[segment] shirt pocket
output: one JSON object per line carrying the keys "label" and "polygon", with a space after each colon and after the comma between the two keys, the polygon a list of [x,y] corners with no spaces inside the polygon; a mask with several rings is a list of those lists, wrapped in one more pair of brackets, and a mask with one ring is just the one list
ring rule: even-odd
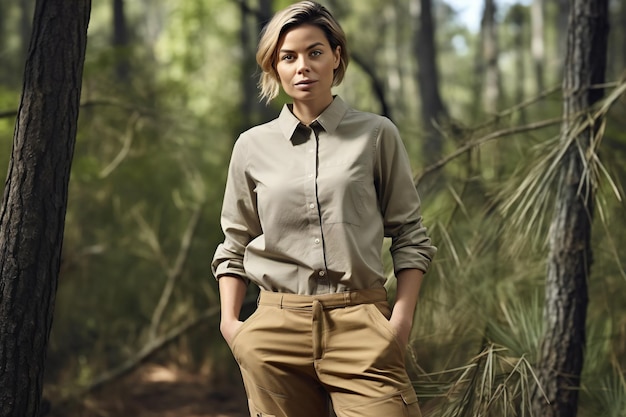
{"label": "shirt pocket", "polygon": [[346,182],[342,180],[336,182],[327,189],[323,189],[319,192],[320,200],[320,206],[322,218],[322,222],[328,224],[350,224],[356,226],[364,224],[365,215],[367,190],[365,181],[357,180]]}
{"label": "shirt pocket", "polygon": [[317,194],[322,222],[326,224],[348,224],[356,226],[365,226],[372,221],[372,212],[377,206],[376,192],[374,185],[372,167],[360,154],[354,155],[350,154],[348,158],[337,158],[325,163],[320,163],[317,179]]}

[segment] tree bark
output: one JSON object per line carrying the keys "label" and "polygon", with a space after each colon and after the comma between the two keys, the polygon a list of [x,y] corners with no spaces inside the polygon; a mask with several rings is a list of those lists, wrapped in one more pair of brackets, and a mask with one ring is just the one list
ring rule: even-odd
{"label": "tree bark", "polygon": [[435,27],[432,12],[432,0],[419,0],[419,19],[417,32],[413,38],[414,42],[413,46],[417,59],[417,79],[421,104],[421,116],[425,132],[422,146],[424,163],[428,165],[440,159],[443,148],[443,138],[438,127],[447,120],[448,114],[440,95],[435,42]]}
{"label": "tree bark", "polygon": [[38,0],[35,6],[33,31],[25,68],[23,91],[16,123],[13,148],[0,214],[0,417],[37,417],[42,390],[45,356],[52,319],[60,262],[70,169],[75,140],[90,7],[90,1],[60,1]]}
{"label": "tree bark", "polygon": [[584,357],[586,312],[588,299],[587,281],[592,261],[592,253],[590,240],[595,188],[586,167],[589,161],[581,158],[590,158],[594,151],[598,122],[579,133],[578,128],[590,117],[590,107],[602,97],[603,90],[593,86],[604,82],[606,66],[608,23],[608,0],[572,0],[569,18],[565,71],[563,85],[563,121],[561,129],[561,142],[566,150],[560,165],[555,208],[550,230],[544,314],[545,331],[540,348],[537,375],[549,402],[537,391],[533,395],[532,403],[534,415],[545,417],[574,417],[577,411],[578,393]]}

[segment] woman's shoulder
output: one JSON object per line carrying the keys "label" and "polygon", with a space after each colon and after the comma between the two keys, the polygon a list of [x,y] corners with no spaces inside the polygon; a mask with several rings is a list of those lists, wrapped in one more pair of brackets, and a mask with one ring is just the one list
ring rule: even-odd
{"label": "woman's shoulder", "polygon": [[395,124],[386,116],[371,112],[348,107],[345,117],[349,120],[376,124],[381,125],[385,127],[395,127]]}
{"label": "woman's shoulder", "polygon": [[387,133],[396,134],[398,130],[397,126],[386,116],[371,112],[358,110],[350,108],[345,116],[344,121],[351,124],[351,125],[360,126],[365,129],[374,129],[383,133]]}
{"label": "woman's shoulder", "polygon": [[251,127],[241,133],[239,140],[257,140],[262,137],[266,137],[270,135],[280,134],[280,128],[278,123],[278,119],[273,119],[273,120],[257,125]]}

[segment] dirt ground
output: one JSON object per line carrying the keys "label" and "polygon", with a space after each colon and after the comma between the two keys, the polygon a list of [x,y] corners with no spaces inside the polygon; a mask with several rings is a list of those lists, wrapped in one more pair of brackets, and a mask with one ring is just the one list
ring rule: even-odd
{"label": "dirt ground", "polygon": [[242,385],[236,382],[218,383],[211,382],[205,377],[154,365],[146,365],[102,391],[85,399],[78,407],[73,407],[70,417],[248,417],[247,402]]}

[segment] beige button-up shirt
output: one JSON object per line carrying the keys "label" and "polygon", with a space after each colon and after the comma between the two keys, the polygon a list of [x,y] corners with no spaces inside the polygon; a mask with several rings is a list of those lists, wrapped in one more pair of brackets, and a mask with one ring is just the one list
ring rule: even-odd
{"label": "beige button-up shirt", "polygon": [[255,283],[265,290],[310,295],[380,287],[384,284],[382,249],[384,235],[392,238],[390,248],[395,272],[409,267],[426,271],[436,251],[423,227],[419,198],[414,185],[408,157],[396,127],[389,119],[373,114],[353,110],[338,96],[333,102],[309,127],[302,125],[286,104],[277,119],[244,132],[236,142],[232,153],[222,210],[221,222],[225,240],[216,250],[211,268],[216,278],[226,275],[233,275]]}

